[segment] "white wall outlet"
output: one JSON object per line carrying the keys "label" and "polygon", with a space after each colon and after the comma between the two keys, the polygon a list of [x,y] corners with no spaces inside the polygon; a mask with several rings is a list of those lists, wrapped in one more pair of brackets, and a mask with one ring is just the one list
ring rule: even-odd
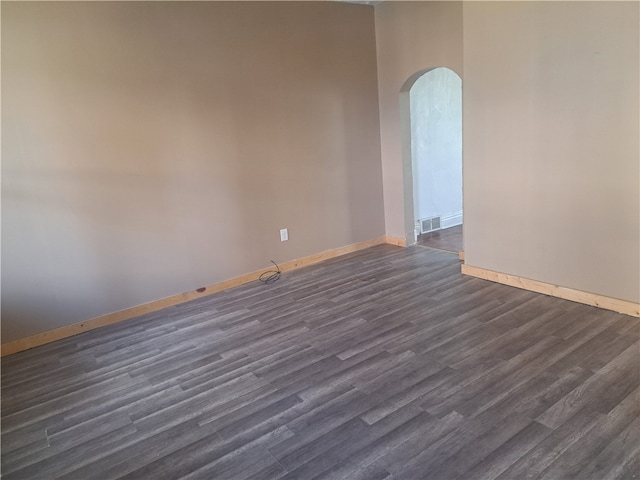
{"label": "white wall outlet", "polygon": [[286,228],[280,230],[280,237],[282,242],[287,241],[288,239],[288,229]]}

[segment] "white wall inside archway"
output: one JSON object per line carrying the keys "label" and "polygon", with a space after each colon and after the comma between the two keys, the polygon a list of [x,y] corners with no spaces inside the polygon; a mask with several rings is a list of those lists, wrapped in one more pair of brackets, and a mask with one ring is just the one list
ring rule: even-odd
{"label": "white wall inside archway", "polygon": [[462,224],[462,94],[460,77],[450,69],[442,67],[430,70],[415,81],[410,91],[411,143],[413,178],[414,221],[435,217],[442,217],[442,228],[458,225]]}

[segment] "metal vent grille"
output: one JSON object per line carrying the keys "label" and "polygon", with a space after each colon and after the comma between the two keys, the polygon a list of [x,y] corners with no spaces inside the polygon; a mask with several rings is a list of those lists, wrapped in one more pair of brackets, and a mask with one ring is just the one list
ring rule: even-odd
{"label": "metal vent grille", "polygon": [[441,229],[441,217],[431,217],[433,218],[424,219],[420,220],[420,230],[422,234]]}

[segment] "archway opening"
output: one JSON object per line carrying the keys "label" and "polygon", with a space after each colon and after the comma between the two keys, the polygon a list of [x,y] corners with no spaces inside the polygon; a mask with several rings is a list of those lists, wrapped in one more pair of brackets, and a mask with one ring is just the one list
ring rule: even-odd
{"label": "archway opening", "polygon": [[462,199],[462,88],[460,76],[448,68],[440,67],[415,73],[405,84],[401,92],[401,107],[403,118],[403,141],[405,200],[405,227],[407,244],[417,243],[434,248],[456,252],[462,251],[463,204]]}

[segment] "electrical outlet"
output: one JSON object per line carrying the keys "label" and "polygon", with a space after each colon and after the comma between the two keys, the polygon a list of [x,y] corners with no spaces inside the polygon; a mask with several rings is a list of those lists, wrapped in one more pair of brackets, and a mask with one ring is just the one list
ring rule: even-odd
{"label": "electrical outlet", "polygon": [[280,234],[281,242],[287,241],[288,239],[288,229],[286,228],[280,230]]}

